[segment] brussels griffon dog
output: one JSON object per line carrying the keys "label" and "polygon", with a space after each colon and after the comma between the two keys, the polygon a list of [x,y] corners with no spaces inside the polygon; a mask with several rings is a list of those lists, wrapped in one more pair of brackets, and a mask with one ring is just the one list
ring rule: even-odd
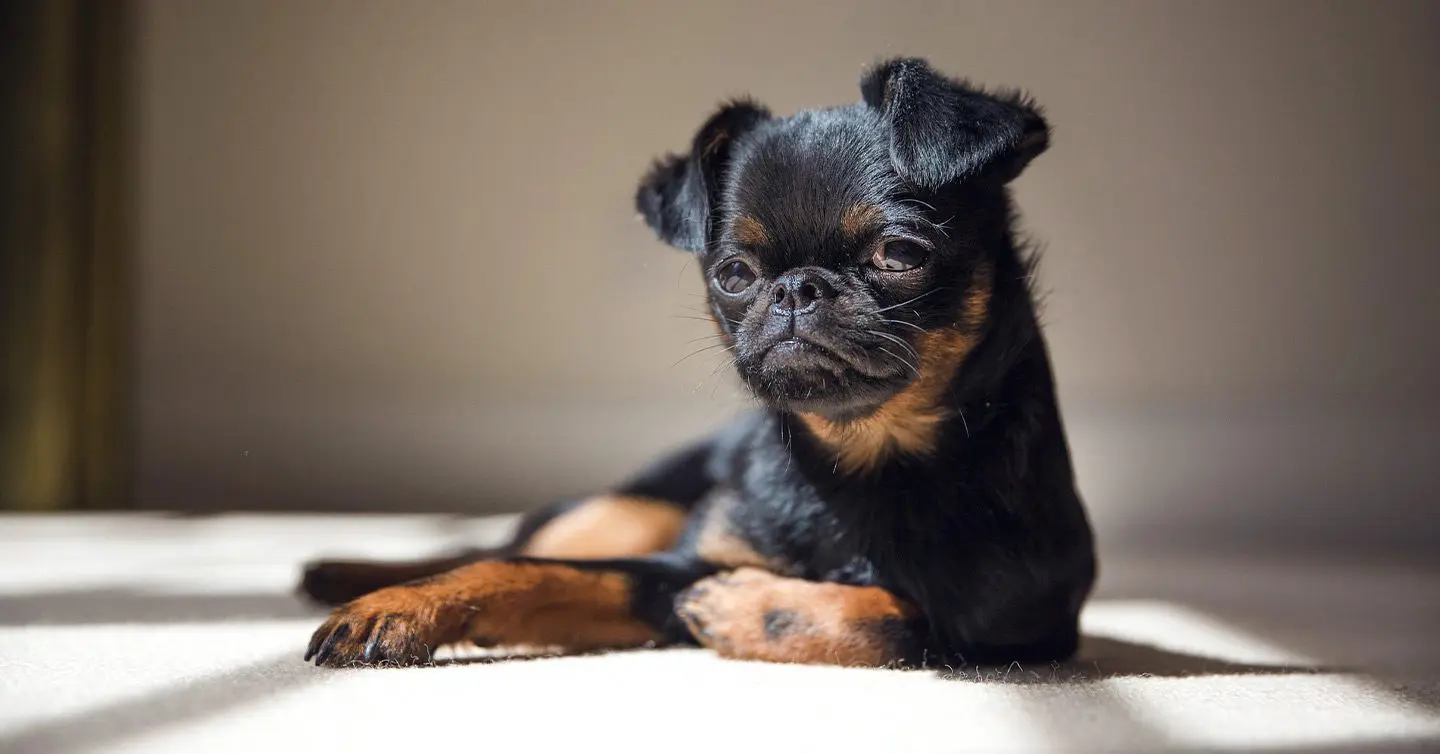
{"label": "brussels griffon dog", "polygon": [[1096,577],[1091,528],[1080,500],[1031,287],[1032,260],[1016,237],[1010,184],[1049,144],[1049,126],[1034,102],[1016,93],[987,91],[936,72],[922,59],[895,59],[864,72],[859,103],[777,117],[751,100],[726,103],[698,129],[687,153],[663,156],[640,182],[635,204],[662,241],[697,256],[710,312],[741,379],[762,405],[753,415],[657,462],[608,493],[530,513],[504,546],[411,563],[319,562],[307,566],[301,589],[318,601],[338,606],[314,634],[305,658],[327,666],[424,663],[441,644],[554,646],[568,651],[697,643],[727,657],[785,662],[880,666],[936,662],[999,663],[1065,660],[1078,649],[1078,616]]}

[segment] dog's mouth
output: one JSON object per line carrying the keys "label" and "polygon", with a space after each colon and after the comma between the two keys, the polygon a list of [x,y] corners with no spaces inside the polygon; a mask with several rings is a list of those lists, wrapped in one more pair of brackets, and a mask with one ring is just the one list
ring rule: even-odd
{"label": "dog's mouth", "polygon": [[909,375],[888,362],[877,360],[863,345],[837,344],[806,334],[791,333],[775,340],[754,357],[737,361],[741,376],[758,398],[782,410],[828,413],[853,411],[863,407],[878,405],[907,384]]}
{"label": "dog's mouth", "polygon": [[832,349],[814,341],[800,336],[791,336],[775,343],[765,350],[762,361],[770,365],[792,369],[813,366],[833,369],[838,371],[856,366],[853,362]]}

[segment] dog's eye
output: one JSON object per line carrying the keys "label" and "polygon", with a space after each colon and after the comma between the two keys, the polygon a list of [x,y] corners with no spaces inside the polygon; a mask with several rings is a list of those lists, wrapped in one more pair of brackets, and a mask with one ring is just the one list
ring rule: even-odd
{"label": "dog's eye", "polygon": [[720,289],[728,294],[735,295],[741,293],[750,287],[756,279],[756,273],[747,263],[741,260],[733,260],[722,265],[717,272],[715,278]]}
{"label": "dog's eye", "polygon": [[905,240],[891,240],[883,245],[874,255],[871,260],[871,264],[879,270],[894,272],[910,270],[920,266],[927,260],[928,253],[922,246],[914,242]]}

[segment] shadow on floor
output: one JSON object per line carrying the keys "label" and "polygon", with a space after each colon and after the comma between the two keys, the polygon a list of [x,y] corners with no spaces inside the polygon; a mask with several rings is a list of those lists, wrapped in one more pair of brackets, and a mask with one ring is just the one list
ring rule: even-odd
{"label": "shadow on floor", "polygon": [[246,704],[319,682],[326,675],[301,662],[297,653],[286,653],[193,681],[178,681],[174,685],[141,696],[67,714],[29,725],[0,736],[0,752],[54,754],[102,749],[105,745],[174,725],[206,718]]}
{"label": "shadow on floor", "polygon": [[[326,610],[296,596],[279,593],[252,593],[217,595],[170,594],[121,589],[89,589],[0,597],[0,626],[56,626],[110,623],[163,624],[184,622],[225,623],[259,620],[321,618]],[[1070,662],[1038,666],[1033,665],[940,667],[941,677],[957,680],[1022,683],[1090,681],[1116,677],[1186,677],[1208,675],[1294,674],[1336,671],[1330,668],[1244,664],[1213,657],[1188,654],[1101,636],[1085,636],[1080,654]],[[447,661],[457,663],[482,663],[529,658],[535,655],[514,655],[502,657],[470,657]]]}
{"label": "shadow on floor", "polygon": [[1029,683],[1080,683],[1123,677],[1151,677],[1174,678],[1235,675],[1280,675],[1348,672],[1343,669],[1296,665],[1243,663],[1207,656],[1180,652],[1144,644],[1095,635],[1085,635],[1078,656],[1067,662],[1041,665],[1013,663],[1007,666],[944,666],[938,670],[940,677],[955,681]]}
{"label": "shadow on floor", "polygon": [[189,622],[226,623],[250,620],[298,619],[325,615],[324,609],[313,606],[297,597],[279,593],[245,593],[212,595],[172,594],[123,589],[80,589],[29,594],[0,596],[0,626],[59,626],[109,623],[158,624]]}
{"label": "shadow on floor", "polygon": [[[1018,688],[1014,700],[1035,723],[1037,731],[1058,750],[1095,749],[1160,750],[1168,747],[1167,734],[1136,714],[1114,688],[1096,681],[1118,678],[1283,675],[1339,672],[1332,668],[1253,664],[1169,650],[1139,643],[1092,635],[1086,636],[1076,660],[1044,666],[960,667],[920,670],[951,682],[968,682]],[[332,675],[300,661],[301,646],[294,651],[194,681],[181,682],[145,695],[35,723],[0,736],[0,752],[74,752],[99,749],[125,739],[208,718],[273,695],[305,688]],[[299,619],[322,616],[324,611],[293,596],[281,594],[196,595],[158,594],[124,590],[79,590],[0,598],[0,625],[77,625],[120,622],[158,624],[186,621],[221,623],[258,619]],[[436,663],[455,666],[555,657],[544,653],[504,657],[464,657]],[[1435,740],[1367,743],[1369,750],[1402,752],[1426,750]],[[1434,708],[1434,696],[1419,688],[1410,700]],[[1285,751],[1340,751],[1347,747],[1285,749]],[[1055,704],[1056,695],[1068,695],[1068,703]]]}
{"label": "shadow on floor", "polygon": [[[926,667],[896,672],[934,672],[944,680],[989,683],[1032,684],[1077,684],[1123,677],[1156,678],[1177,678],[1209,676],[1322,674],[1354,672],[1344,669],[1315,666],[1248,664],[1207,656],[1178,652],[1144,644],[1099,636],[1084,636],[1080,654],[1071,661],[1044,665],[970,666],[966,667],[931,663]],[[512,653],[501,653],[438,659],[433,664],[438,666],[487,664],[607,654],[604,650],[577,653],[537,650]]]}

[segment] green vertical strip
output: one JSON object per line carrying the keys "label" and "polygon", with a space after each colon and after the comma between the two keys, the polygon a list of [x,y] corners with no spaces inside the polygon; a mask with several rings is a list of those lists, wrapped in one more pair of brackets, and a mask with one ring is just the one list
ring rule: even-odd
{"label": "green vertical strip", "polygon": [[4,261],[0,284],[0,360],[0,508],[40,510],[123,505],[128,501],[128,381],[125,376],[128,349],[128,238],[124,205],[124,119],[127,19],[123,5],[77,0],[13,0],[0,5],[0,95],[6,115],[0,131],[0,252]]}
{"label": "green vertical strip", "polygon": [[135,465],[133,348],[136,341],[133,330],[134,190],[132,163],[134,147],[132,123],[134,40],[132,4],[118,0],[88,0],[82,25],[83,47],[87,52],[85,95],[88,198],[86,247],[90,255],[84,271],[83,341],[79,425],[79,505],[89,508],[129,507],[134,503],[132,482]]}

